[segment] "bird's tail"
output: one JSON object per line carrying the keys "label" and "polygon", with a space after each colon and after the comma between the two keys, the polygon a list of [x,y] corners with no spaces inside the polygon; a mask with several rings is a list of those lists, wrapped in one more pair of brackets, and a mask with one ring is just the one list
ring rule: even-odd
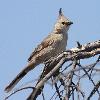
{"label": "bird's tail", "polygon": [[35,68],[36,64],[31,63],[29,64],[16,76],[13,80],[5,89],[6,93],[7,92],[11,91],[18,82],[30,71]]}

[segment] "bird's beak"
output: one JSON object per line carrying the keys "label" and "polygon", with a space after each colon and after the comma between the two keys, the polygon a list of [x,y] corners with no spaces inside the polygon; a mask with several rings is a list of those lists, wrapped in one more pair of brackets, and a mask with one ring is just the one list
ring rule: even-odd
{"label": "bird's beak", "polygon": [[70,25],[74,23],[73,22],[71,21],[66,24]]}

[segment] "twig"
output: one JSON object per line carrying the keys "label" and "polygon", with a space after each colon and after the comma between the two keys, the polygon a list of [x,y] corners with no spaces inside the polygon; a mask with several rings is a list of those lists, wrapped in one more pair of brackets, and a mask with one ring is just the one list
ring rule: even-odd
{"label": "twig", "polygon": [[[87,100],[91,100],[89,99],[94,95],[92,94],[96,94],[95,93],[98,89],[100,86],[100,82],[99,80],[91,92],[88,98],[87,99]],[[99,95],[100,97],[100,92]],[[98,98],[98,100],[99,100],[99,99]]]}
{"label": "twig", "polygon": [[55,85],[56,91],[58,95],[60,100],[62,100],[59,90],[58,85],[57,87],[57,83],[55,83]]}
{"label": "twig", "polygon": [[[85,72],[89,79],[93,84],[95,87],[95,84],[91,77],[83,67],[79,64],[78,64],[83,70]],[[99,93],[99,91],[97,90],[98,95]]]}
{"label": "twig", "polygon": [[32,87],[25,87],[20,89],[19,89],[15,91],[5,98],[4,100],[6,100],[11,96],[20,91],[27,89],[33,89],[34,90],[36,88]]}

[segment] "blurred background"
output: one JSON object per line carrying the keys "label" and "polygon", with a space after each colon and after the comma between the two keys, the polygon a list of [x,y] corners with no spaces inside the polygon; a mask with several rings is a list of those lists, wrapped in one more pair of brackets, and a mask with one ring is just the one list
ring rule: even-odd
{"label": "blurred background", "polygon": [[[10,83],[13,78],[20,72],[27,63],[27,59],[31,53],[33,49],[37,46],[37,44],[41,42],[43,39],[45,37],[52,31],[54,23],[55,23],[58,16],[59,7],[63,9],[64,15],[68,17],[74,24],[70,27],[69,34],[68,44],[67,49],[69,49],[76,46],[76,41],[78,41],[82,44],[95,41],[100,39],[100,0],[0,0],[0,69],[0,100],[3,100],[6,95],[7,97],[7,95],[4,91],[5,86],[9,83]],[[26,76],[24,78],[17,86],[24,84],[29,81],[36,79],[38,79],[40,73],[42,72],[43,66],[40,66],[33,71],[32,71]],[[12,96],[9,100],[25,100],[25,99],[31,91],[29,90],[25,90],[25,92],[23,91],[16,94]],[[43,91],[50,91],[48,92],[50,93],[46,92],[45,96],[47,99],[45,100],[49,100],[49,99],[52,93],[49,89],[50,86],[46,86],[46,89]],[[84,81],[84,86],[85,84],[87,88],[91,90],[91,88],[89,84],[85,82]],[[96,95],[95,97],[90,100],[97,100]],[[42,100],[40,97],[38,100]]]}

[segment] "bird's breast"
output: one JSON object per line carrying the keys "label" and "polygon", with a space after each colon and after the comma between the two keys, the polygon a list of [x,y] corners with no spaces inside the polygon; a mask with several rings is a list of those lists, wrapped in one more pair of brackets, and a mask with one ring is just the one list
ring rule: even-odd
{"label": "bird's breast", "polygon": [[57,34],[54,36],[54,40],[53,38],[54,44],[53,42],[52,47],[55,51],[54,50],[55,55],[56,55],[66,50],[67,40],[68,37],[67,34]]}

